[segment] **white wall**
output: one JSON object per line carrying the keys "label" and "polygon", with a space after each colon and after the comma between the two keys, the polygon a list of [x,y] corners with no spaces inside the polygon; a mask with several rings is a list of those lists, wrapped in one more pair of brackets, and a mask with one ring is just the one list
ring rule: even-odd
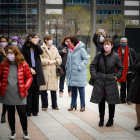
{"label": "white wall", "polygon": [[124,10],[124,15],[128,15],[139,16],[139,10]]}
{"label": "white wall", "polygon": [[139,6],[140,2],[138,1],[125,1],[124,4],[126,6]]}
{"label": "white wall", "polygon": [[46,9],[46,14],[53,14],[54,13],[59,14],[63,14],[63,10],[61,9]]}
{"label": "white wall", "polygon": [[46,4],[63,4],[63,0],[46,0]]}
{"label": "white wall", "polygon": [[130,25],[134,24],[135,25],[139,25],[139,20],[128,20],[126,23],[126,25]]}

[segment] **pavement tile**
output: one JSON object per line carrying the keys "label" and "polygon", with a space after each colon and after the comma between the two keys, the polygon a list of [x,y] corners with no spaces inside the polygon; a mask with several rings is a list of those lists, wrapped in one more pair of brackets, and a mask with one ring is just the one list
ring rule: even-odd
{"label": "pavement tile", "polygon": [[129,112],[122,112],[121,114],[130,118],[136,121],[137,121],[137,119],[136,115]]}

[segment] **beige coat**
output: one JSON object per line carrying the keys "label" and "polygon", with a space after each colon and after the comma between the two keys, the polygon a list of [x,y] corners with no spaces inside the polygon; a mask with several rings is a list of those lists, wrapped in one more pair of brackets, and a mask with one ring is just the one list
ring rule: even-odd
{"label": "beige coat", "polygon": [[61,66],[62,61],[61,57],[58,52],[57,48],[52,45],[50,48],[50,49],[49,51],[45,43],[43,43],[43,45],[41,47],[43,51],[43,54],[39,57],[41,57],[41,61],[44,74],[45,78],[46,84],[45,86],[40,86],[40,90],[48,90],[57,91],[58,89],[58,78],[56,74],[56,67],[55,63],[54,65],[48,65],[48,60],[57,60],[59,66],[60,64]]}

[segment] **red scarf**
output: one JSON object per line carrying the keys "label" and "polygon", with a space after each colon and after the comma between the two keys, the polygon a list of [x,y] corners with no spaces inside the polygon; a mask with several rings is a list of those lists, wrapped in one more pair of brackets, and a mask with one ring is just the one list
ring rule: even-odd
{"label": "red scarf", "polygon": [[[119,79],[118,78],[118,82],[126,82],[126,80],[128,69],[128,60],[129,52],[129,48],[130,47],[126,46],[124,54],[123,63],[124,68],[123,72],[123,76]],[[118,50],[118,54],[119,54],[121,60],[121,51],[122,47],[121,46]]]}

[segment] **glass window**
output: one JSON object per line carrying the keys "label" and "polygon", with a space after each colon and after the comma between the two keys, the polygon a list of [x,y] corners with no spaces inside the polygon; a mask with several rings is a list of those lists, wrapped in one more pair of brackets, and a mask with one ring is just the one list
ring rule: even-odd
{"label": "glass window", "polygon": [[108,1],[108,4],[111,5],[111,1]]}
{"label": "glass window", "polygon": [[105,10],[104,9],[103,14],[107,14],[107,10]]}
{"label": "glass window", "polygon": [[76,4],[80,4],[80,0],[76,0]]}
{"label": "glass window", "polygon": [[1,8],[1,13],[6,14],[4,13],[8,13],[8,10],[2,9]]}
{"label": "glass window", "polygon": [[67,4],[69,4],[69,0],[67,0]]}
{"label": "glass window", "polygon": [[109,11],[108,9],[108,14],[112,14],[110,9]]}
{"label": "glass window", "polygon": [[97,14],[99,14],[99,10],[97,10]]}
{"label": "glass window", "polygon": [[115,1],[115,5],[119,4],[118,3],[118,1]]}
{"label": "glass window", "polygon": [[114,5],[114,1],[112,1],[112,5]]}
{"label": "glass window", "polygon": [[81,4],[85,4],[86,1],[85,0],[81,0]]}
{"label": "glass window", "polygon": [[103,1],[99,0],[99,4],[103,4]]}
{"label": "glass window", "polygon": [[8,0],[1,0],[1,3],[8,3]]}
{"label": "glass window", "polygon": [[116,11],[115,9],[115,15],[119,14],[118,13],[117,9]]}
{"label": "glass window", "polygon": [[114,10],[112,10],[112,14],[114,14]]}
{"label": "glass window", "polygon": [[97,0],[97,4],[99,4],[99,0]]}
{"label": "glass window", "polygon": [[68,3],[72,4],[72,0],[70,0],[70,2]]}
{"label": "glass window", "polygon": [[26,14],[18,14],[18,18],[26,18]]}
{"label": "glass window", "polygon": [[27,0],[27,3],[37,3],[37,0]]}
{"label": "glass window", "polygon": [[105,0],[104,3],[105,4],[107,4],[107,0]]}
{"label": "glass window", "polygon": [[118,1],[118,5],[121,5],[121,1]]}
{"label": "glass window", "polygon": [[118,13],[119,14],[122,12],[119,10]]}
{"label": "glass window", "polygon": [[103,11],[101,10],[99,10],[99,14],[103,14]]}

